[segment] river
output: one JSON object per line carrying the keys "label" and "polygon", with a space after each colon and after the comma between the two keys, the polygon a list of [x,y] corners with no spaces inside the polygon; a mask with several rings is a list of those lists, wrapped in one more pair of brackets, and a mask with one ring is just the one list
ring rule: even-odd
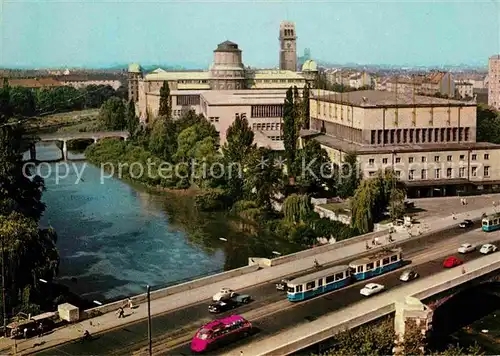
{"label": "river", "polygon": [[[114,178],[101,179],[101,169],[84,161],[68,161],[66,167],[64,162],[40,164],[37,168],[40,175],[44,177],[47,190],[42,197],[47,206],[40,225],[54,227],[59,235],[57,244],[61,260],[58,282],[69,286],[72,291],[89,300],[107,301],[144,292],[147,285],[158,287],[173,284],[199,276],[211,274],[246,264],[248,257],[270,253],[277,246],[258,239],[245,239],[240,232],[232,231],[228,226],[228,218],[212,214],[205,216],[192,212],[188,203],[172,195],[153,194]],[[54,144],[40,143],[37,147],[37,159],[59,159],[60,151]],[[83,158],[76,154],[69,158]]]}

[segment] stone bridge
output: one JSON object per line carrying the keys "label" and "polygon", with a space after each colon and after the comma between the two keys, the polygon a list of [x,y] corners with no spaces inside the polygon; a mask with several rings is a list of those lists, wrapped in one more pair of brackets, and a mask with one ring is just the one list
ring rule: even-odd
{"label": "stone bridge", "polygon": [[[113,131],[107,132],[104,131],[100,132],[90,132],[68,133],[45,134],[41,134],[37,136],[36,142],[62,142],[61,152],[62,154],[62,160],[68,160],[68,151],[67,144],[69,141],[83,139],[87,140],[91,140],[95,143],[101,139],[108,138],[120,138],[124,140],[128,139],[129,135],[128,131]],[[36,146],[34,143],[30,148],[30,158],[32,161],[36,161]]]}

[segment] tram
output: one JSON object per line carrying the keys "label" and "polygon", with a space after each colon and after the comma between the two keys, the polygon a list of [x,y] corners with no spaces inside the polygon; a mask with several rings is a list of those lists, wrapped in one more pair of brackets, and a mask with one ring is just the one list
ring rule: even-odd
{"label": "tram", "polygon": [[497,213],[489,215],[482,219],[482,230],[486,232],[489,232],[494,231],[500,229],[500,213]]}
{"label": "tram", "polygon": [[299,277],[287,283],[287,294],[288,300],[293,302],[305,300],[321,294],[341,288],[349,284],[351,279],[351,274],[350,267],[346,265],[340,265],[342,266],[337,266],[310,274],[305,276]]}
{"label": "tram", "polygon": [[395,248],[397,249],[392,249],[381,251],[370,256],[353,261],[349,265],[352,275],[355,280],[363,280],[380,275],[398,268],[403,265],[402,252],[402,248]]}

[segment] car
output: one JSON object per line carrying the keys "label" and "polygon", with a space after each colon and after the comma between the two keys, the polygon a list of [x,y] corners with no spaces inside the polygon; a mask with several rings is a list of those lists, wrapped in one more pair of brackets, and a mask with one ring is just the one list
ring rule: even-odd
{"label": "car", "polygon": [[360,290],[360,294],[366,296],[370,296],[374,294],[376,294],[384,290],[385,287],[383,285],[375,283],[370,283],[366,285],[365,286],[364,288]]}
{"label": "car", "polygon": [[460,223],[459,222],[459,227],[462,228],[467,228],[473,226],[474,224],[472,220],[467,219],[465,220]]}
{"label": "car", "polygon": [[251,300],[250,295],[242,294],[243,295],[236,294],[229,299],[225,300],[220,300],[213,303],[209,305],[208,309],[210,313],[221,313],[238,307],[244,304],[248,304]]}
{"label": "car", "polygon": [[407,282],[417,278],[419,276],[418,273],[412,270],[405,270],[401,275],[399,279],[404,282]]}
{"label": "car", "polygon": [[235,296],[235,292],[231,289],[227,288],[221,288],[219,292],[214,295],[213,296],[213,301],[216,301],[227,300]]}
{"label": "car", "polygon": [[476,248],[475,246],[469,243],[464,243],[458,248],[458,252],[462,254],[469,253],[469,252],[473,252]]}
{"label": "car", "polygon": [[276,289],[279,291],[285,291],[287,290],[287,286],[288,284],[293,278],[290,279],[286,278],[288,279],[283,279],[278,283],[276,283]]}
{"label": "car", "polygon": [[484,254],[488,254],[497,251],[497,246],[496,246],[492,244],[483,244],[480,249],[480,253]]}
{"label": "car", "polygon": [[444,268],[452,268],[459,265],[463,264],[463,261],[453,256],[449,256],[444,260],[443,265]]}

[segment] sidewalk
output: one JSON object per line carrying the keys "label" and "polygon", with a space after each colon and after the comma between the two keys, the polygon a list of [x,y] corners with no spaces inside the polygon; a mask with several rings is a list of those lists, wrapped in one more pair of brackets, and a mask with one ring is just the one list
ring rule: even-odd
{"label": "sidewalk", "polygon": [[[254,286],[254,285],[278,279],[281,277],[309,269],[313,266],[315,258],[320,264],[330,263],[358,253],[366,252],[366,239],[360,239],[361,241],[323,253],[307,257],[300,260],[262,269],[255,272],[229,279],[209,285],[174,294],[151,301],[151,314],[155,315],[203,301],[210,298],[222,287],[226,287],[238,290]],[[17,354],[27,354],[49,348],[82,337],[84,330],[88,330],[92,335],[101,332],[143,319],[147,318],[147,309],[143,303],[124,319],[118,319],[116,313],[112,312],[56,330],[52,333],[42,337],[18,341],[17,348]],[[461,220],[469,218],[474,219],[480,217],[483,212],[492,213],[492,208],[482,208],[465,213],[456,214],[456,221],[451,215],[443,218],[425,219],[411,229],[412,236],[431,232],[441,230],[447,227],[456,226]],[[2,354],[14,354],[14,340],[8,339],[0,339],[0,350]],[[401,229],[391,235],[395,242],[401,242],[411,238],[407,230]],[[378,239],[384,246],[387,242],[387,238],[383,237]],[[131,312],[127,309],[126,313]]]}

